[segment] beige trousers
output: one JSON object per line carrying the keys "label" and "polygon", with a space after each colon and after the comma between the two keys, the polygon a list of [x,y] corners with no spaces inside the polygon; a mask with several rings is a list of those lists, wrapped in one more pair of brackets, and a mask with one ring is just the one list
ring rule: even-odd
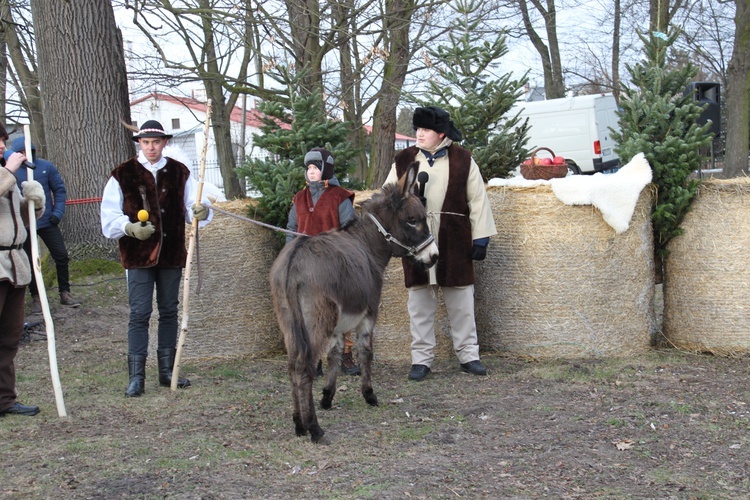
{"label": "beige trousers", "polygon": [[479,359],[479,352],[474,309],[474,286],[456,287],[440,287],[436,285],[414,286],[409,289],[408,310],[410,317],[410,327],[412,338],[411,348],[412,364],[431,366],[434,359],[434,349],[436,344],[435,333],[435,320],[438,303],[438,289],[442,288],[443,296],[450,322],[454,350],[461,364]]}

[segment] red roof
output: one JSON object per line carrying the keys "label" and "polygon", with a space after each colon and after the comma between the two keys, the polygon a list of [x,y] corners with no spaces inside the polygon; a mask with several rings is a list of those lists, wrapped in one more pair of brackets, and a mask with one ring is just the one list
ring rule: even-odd
{"label": "red roof", "polygon": [[[416,142],[416,138],[397,133],[395,135],[396,140],[403,140],[407,141]],[[368,125],[364,125],[364,127],[368,134],[372,134],[372,126]]]}
{"label": "red roof", "polygon": [[[205,113],[208,105],[204,102],[190,97],[176,97],[156,92],[152,92],[143,97],[136,99],[130,103],[131,106],[153,98],[183,106],[196,111]],[[262,120],[263,114],[255,108],[246,110],[245,121],[246,125],[261,129],[264,124]],[[242,123],[242,107],[235,106],[232,110],[230,117],[231,122]],[[291,129],[290,125],[283,123],[280,125],[284,129]]]}

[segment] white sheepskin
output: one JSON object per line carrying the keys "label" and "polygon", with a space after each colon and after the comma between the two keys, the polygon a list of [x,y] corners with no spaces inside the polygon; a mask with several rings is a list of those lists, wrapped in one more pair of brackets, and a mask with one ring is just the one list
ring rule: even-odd
{"label": "white sheepskin", "polygon": [[597,173],[593,175],[570,175],[564,178],[556,178],[549,181],[543,180],[528,180],[519,176],[508,179],[491,179],[487,186],[532,187],[543,185],[551,185],[553,192],[561,202],[567,205],[593,205],[599,209],[605,221],[619,234],[627,230],[641,192],[652,180],[652,170],[643,153],[637,153],[630,162],[612,174]]}
{"label": "white sheepskin", "polygon": [[618,234],[627,230],[641,192],[652,180],[652,173],[651,168],[643,153],[639,153],[632,158],[630,162],[613,174],[607,174],[597,173],[591,176],[579,175],[556,179],[550,181],[554,193],[565,205],[585,205],[590,204],[596,207],[601,211],[603,218]]}

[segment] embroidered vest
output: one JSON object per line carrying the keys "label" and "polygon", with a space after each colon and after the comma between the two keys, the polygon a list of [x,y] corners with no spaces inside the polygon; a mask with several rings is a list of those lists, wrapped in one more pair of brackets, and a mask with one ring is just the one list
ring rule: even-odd
{"label": "embroidered vest", "polygon": [[314,206],[310,190],[306,188],[296,194],[294,198],[298,225],[298,232],[308,235],[316,235],[322,232],[340,227],[338,206],[347,198],[354,202],[354,193],[338,186],[329,186],[323,192]]}
{"label": "embroidered vest", "polygon": [[[440,286],[454,287],[474,284],[475,280],[473,263],[471,259],[472,237],[469,206],[467,196],[467,184],[471,160],[471,152],[455,143],[448,147],[449,175],[447,188],[442,206],[441,212],[451,212],[441,214],[439,232],[437,236],[439,253],[439,257],[436,267],[436,279]],[[408,259],[402,259],[406,287],[429,284],[429,272],[420,269]],[[415,145],[400,151],[395,158],[396,171],[399,177],[405,173],[408,166],[414,161],[419,150]]]}
{"label": "embroidered vest", "polygon": [[149,221],[155,226],[155,232],[151,237],[143,241],[130,237],[123,237],[118,240],[121,262],[125,269],[156,267],[185,267],[187,254],[185,246],[185,209],[184,202],[185,186],[190,175],[188,167],[168,157],[165,166],[158,171],[156,180],[151,172],[140,164],[135,157],[114,168],[112,175],[118,182],[123,194],[123,213],[134,222],[138,221],[137,216],[138,211],[145,208],[149,213]]}

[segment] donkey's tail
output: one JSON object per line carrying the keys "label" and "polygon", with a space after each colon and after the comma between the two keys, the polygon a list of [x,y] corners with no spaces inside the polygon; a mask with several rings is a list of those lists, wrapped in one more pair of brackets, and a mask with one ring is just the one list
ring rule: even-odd
{"label": "donkey's tail", "polygon": [[302,292],[299,282],[292,278],[294,272],[291,268],[291,263],[294,259],[294,254],[297,253],[299,241],[292,243],[296,245],[290,254],[287,263],[286,281],[285,285],[286,295],[292,318],[291,324],[293,345],[296,347],[296,353],[298,360],[306,369],[311,379],[314,378],[316,368],[311,346],[309,333],[306,327],[304,316],[299,297]]}

